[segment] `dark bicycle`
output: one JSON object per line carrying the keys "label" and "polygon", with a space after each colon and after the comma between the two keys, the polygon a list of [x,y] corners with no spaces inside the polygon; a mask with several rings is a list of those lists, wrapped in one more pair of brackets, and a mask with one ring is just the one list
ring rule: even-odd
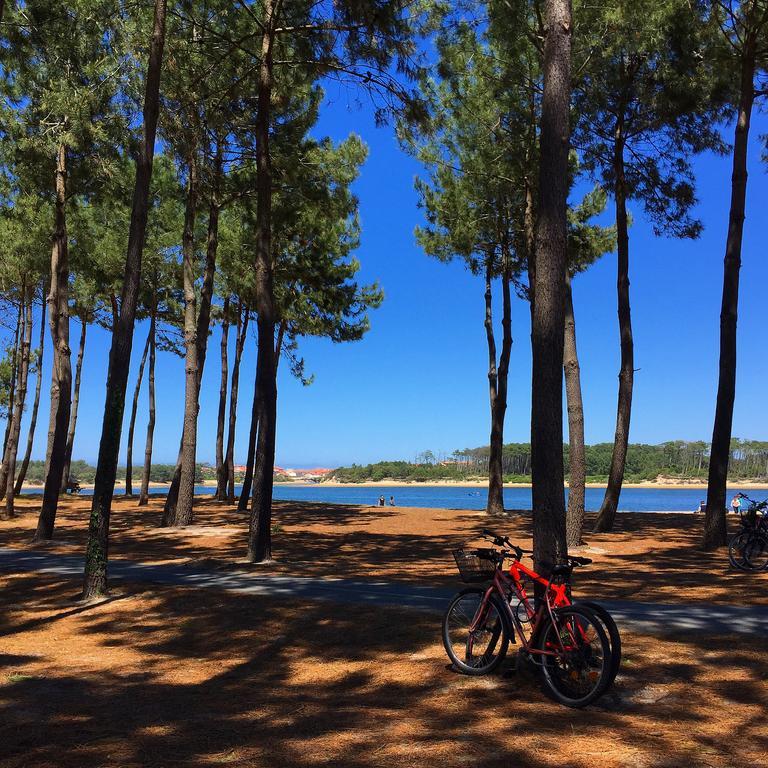
{"label": "dark bicycle", "polygon": [[759,502],[749,498],[746,494],[738,493],[739,498],[750,502],[746,510],[739,508],[741,531],[734,536],[729,543],[729,561],[733,567],[740,570],[756,572],[768,570],[768,500]]}

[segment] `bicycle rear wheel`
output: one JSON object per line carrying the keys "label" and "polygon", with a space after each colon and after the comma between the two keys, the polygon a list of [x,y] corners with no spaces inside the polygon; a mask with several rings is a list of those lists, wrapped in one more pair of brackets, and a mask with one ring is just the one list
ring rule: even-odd
{"label": "bicycle rear wheel", "polygon": [[442,632],[444,647],[455,668],[464,674],[471,675],[480,675],[489,673],[496,669],[506,656],[509,642],[509,631],[504,614],[504,609],[497,597],[493,594],[487,602],[483,603],[485,590],[478,588],[467,588],[454,596],[443,619]]}
{"label": "bicycle rear wheel", "polygon": [[606,687],[612,684],[619,670],[621,661],[622,649],[620,634],[615,621],[609,611],[598,603],[591,601],[579,601],[575,605],[578,607],[583,606],[590,610],[601,623],[609,641],[611,658],[610,663],[610,676]]}
{"label": "bicycle rear wheel", "polygon": [[588,608],[572,606],[558,609],[554,613],[554,621],[548,617],[544,619],[546,623],[539,634],[538,650],[546,652],[541,658],[541,671],[544,690],[564,705],[576,708],[584,707],[598,698],[610,684],[611,666],[611,656],[609,640],[599,619]]}
{"label": "bicycle rear wheel", "polygon": [[748,569],[752,571],[762,571],[768,569],[768,537],[759,533],[755,533],[750,538],[744,547],[744,556],[748,565]]}

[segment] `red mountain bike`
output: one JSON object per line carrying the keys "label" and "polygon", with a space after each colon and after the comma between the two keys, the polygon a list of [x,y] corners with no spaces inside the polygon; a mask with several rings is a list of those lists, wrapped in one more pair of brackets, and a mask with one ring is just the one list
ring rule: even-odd
{"label": "red mountain bike", "polygon": [[[452,598],[443,621],[443,642],[449,657],[458,671],[471,675],[486,674],[496,669],[505,658],[509,644],[519,638],[524,655],[540,669],[544,689],[566,706],[582,707],[594,701],[612,684],[620,665],[621,643],[618,628],[609,613],[595,602],[571,602],[570,579],[573,568],[591,563],[589,558],[569,557],[566,564],[555,566],[549,579],[520,563],[523,554],[532,554],[511,543],[508,538],[486,529],[482,534],[492,541],[496,548],[460,549],[453,552],[461,577],[466,582],[491,581],[487,587],[467,587]],[[544,598],[535,602],[531,588],[535,582],[543,586]],[[505,560],[512,560],[507,572],[503,567]]]}

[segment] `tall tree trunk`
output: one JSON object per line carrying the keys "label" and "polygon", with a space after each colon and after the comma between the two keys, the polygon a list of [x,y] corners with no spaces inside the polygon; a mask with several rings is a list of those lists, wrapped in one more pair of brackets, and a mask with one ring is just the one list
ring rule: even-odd
{"label": "tall tree trunk", "polygon": [[48,298],[49,318],[53,347],[53,358],[51,400],[51,431],[50,450],[41,510],[35,536],[36,540],[50,540],[53,534],[65,457],[67,435],[70,415],[72,378],[69,339],[68,283],[69,279],[68,246],[66,219],[66,185],[67,163],[66,147],[61,143],[58,150],[56,181],[55,225],[51,263],[51,284]]}
{"label": "tall tree trunk", "polygon": [[142,253],[145,239],[156,132],[159,109],[159,87],[165,38],[166,0],[155,0],[152,38],[150,48],[145,90],[143,119],[144,123],[143,138],[136,161],[136,172],[129,237],[119,319],[113,331],[109,362],[105,408],[90,519],[84,578],[83,598],[88,599],[107,593],[108,538],[112,499],[116,476],[136,308],[141,277]]}
{"label": "tall tree trunk", "polygon": [[150,312],[150,323],[149,338],[150,342],[148,378],[148,418],[144,460],[142,475],[140,495],[138,505],[143,506],[148,503],[149,490],[155,421],[155,373],[156,351],[156,317],[157,311],[156,298],[153,294],[152,304]]}
{"label": "tall tree trunk", "polygon": [[579,364],[576,340],[576,329],[572,297],[571,278],[567,274],[566,281],[566,303],[563,365],[564,369],[569,430],[569,490],[566,517],[566,538],[569,548],[581,545],[585,508],[586,463],[584,437],[584,417]]}
{"label": "tall tree trunk", "polygon": [[23,332],[18,371],[18,384],[12,409],[13,414],[9,438],[6,448],[6,463],[7,469],[6,486],[3,490],[5,494],[5,504],[4,519],[11,519],[14,515],[14,504],[15,490],[14,481],[22,418],[26,399],[30,361],[30,355],[33,317],[32,313],[33,291],[27,291],[24,285],[22,289],[24,312],[24,317],[22,321]]}
{"label": "tall tree trunk", "polygon": [[152,330],[150,329],[145,344],[140,363],[133,397],[129,422],[128,439],[126,451],[125,494],[128,498],[133,496],[132,478],[133,460],[133,442],[140,390],[142,382],[146,362],[151,342]]}
{"label": "tall tree trunk", "polygon": [[634,354],[630,302],[628,217],[626,207],[626,188],[624,158],[624,133],[623,116],[617,121],[613,165],[615,182],[618,270],[617,283],[619,328],[621,353],[616,428],[608,481],[603,501],[594,526],[595,532],[607,532],[613,529],[623,481],[629,440],[634,371]]}
{"label": "tall tree trunk", "polygon": [[252,401],[252,406],[249,433],[247,457],[246,461],[244,477],[238,502],[238,511],[244,511],[247,509],[252,487],[253,471],[255,462],[256,444],[258,429],[258,393],[256,383],[258,379],[258,369],[254,382],[254,391]]}
{"label": "tall tree trunk", "polygon": [[198,384],[197,301],[195,291],[196,274],[194,233],[197,203],[198,184],[196,150],[193,150],[188,162],[188,181],[184,229],[182,241],[183,261],[183,279],[185,310],[184,315],[185,367],[185,394],[178,497],[170,524],[176,526],[183,526],[191,523],[195,473]]}
{"label": "tall tree trunk", "polygon": [[165,501],[161,522],[162,527],[171,526],[175,524],[175,519],[181,478],[182,458],[182,454],[184,442],[183,430],[180,440],[179,449],[173,475]]}
{"label": "tall tree trunk", "polygon": [[223,304],[222,317],[221,346],[221,368],[219,402],[217,417],[216,457],[216,468],[217,482],[216,499],[223,502],[227,497],[228,474],[228,466],[225,460],[224,441],[228,376],[228,343],[229,321],[229,297],[226,297]]}
{"label": "tall tree trunk", "polygon": [[751,30],[745,38],[741,64],[740,96],[734,141],[730,212],[724,263],[724,275],[720,319],[719,379],[708,475],[708,487],[702,546],[709,551],[726,544],[726,487],[731,445],[732,421],[736,384],[738,296],[742,241],[747,185],[747,157],[749,132],[754,96],[754,83],[756,52],[755,32]]}
{"label": "tall tree trunk", "polygon": [[[254,386],[248,448],[245,474],[238,504],[238,511],[246,511],[251,492],[256,451],[256,445],[258,429],[258,408],[257,387]],[[279,363],[283,340],[286,329],[285,321],[281,321],[278,330],[275,348],[275,364],[276,370]],[[256,381],[258,379],[258,359],[257,361]]]}
{"label": "tall tree trunk", "polygon": [[533,508],[533,544],[536,569],[545,574],[566,555],[564,486],[562,401],[566,255],[567,251],[567,200],[568,188],[569,118],[572,20],[570,0],[545,0],[544,88],[541,113],[541,151],[538,211],[536,226],[533,323],[532,328],[532,429],[531,433]]}
{"label": "tall tree trunk", "polygon": [[185,396],[185,412],[180,459],[166,502],[163,524],[183,527],[192,523],[193,513],[197,421],[199,406],[199,395],[206,358],[218,242],[218,226],[220,210],[218,191],[222,166],[221,144],[217,150],[216,184],[212,193],[209,214],[207,238],[206,259],[200,296],[200,307],[195,328],[195,365],[196,375],[193,384],[194,402],[187,401]]}
{"label": "tall tree trunk", "polygon": [[11,362],[11,372],[8,395],[8,412],[2,448],[0,455],[2,462],[0,466],[0,489],[5,486],[6,469],[5,464],[5,454],[10,435],[13,416],[13,405],[15,401],[15,393],[18,367],[18,363],[20,358],[21,330],[23,322],[24,302],[22,298],[19,302],[13,345],[13,354]]}
{"label": "tall tree trunk", "polygon": [[236,346],[231,385],[228,432],[226,453],[227,481],[226,498],[230,503],[234,503],[235,495],[234,454],[237,408],[239,388],[239,373],[249,320],[249,312],[247,307],[243,308],[241,303],[238,308],[238,316]]}
{"label": "tall tree trunk", "polygon": [[271,516],[276,426],[277,390],[274,338],[275,328],[271,226],[272,202],[272,174],[269,144],[270,106],[272,87],[272,47],[275,24],[275,0],[264,0],[263,28],[258,83],[258,95],[256,125],[257,204],[257,223],[255,243],[255,257],[254,294],[258,336],[257,373],[256,379],[258,430],[249,531],[247,559],[251,562],[267,562],[271,560]]}
{"label": "tall tree trunk", "polygon": [[76,430],[77,418],[79,406],[79,398],[84,352],[86,340],[87,326],[87,315],[81,319],[81,331],[75,370],[75,377],[71,412],[66,444],[66,451],[64,467],[61,480],[61,493],[65,493],[69,482],[74,440]]}
{"label": "tall tree trunk", "polygon": [[[37,356],[35,393],[28,431],[26,449],[16,481],[14,492],[18,496],[22,491],[31,457],[38,414],[42,381],[42,372],[44,345],[46,326],[46,302],[41,300],[41,317],[39,333],[39,343]],[[43,284],[42,295],[45,296],[45,288]]]}
{"label": "tall tree trunk", "polygon": [[0,502],[5,498],[9,467],[9,450],[16,412],[16,407],[18,387],[20,383],[21,365],[25,334],[27,295],[23,285],[19,295],[19,300],[13,345],[12,346],[11,377],[9,391],[7,421],[2,450],[0,454]]}
{"label": "tall tree trunk", "polygon": [[[534,290],[535,282],[535,210],[533,180],[533,170],[536,166],[538,129],[537,122],[537,110],[536,95],[533,88],[529,88],[528,121],[526,160],[526,167],[527,171],[524,177],[524,195],[525,199],[524,218],[524,239],[526,251],[525,258],[528,274],[529,289],[528,294],[531,316],[531,322],[533,323]],[[531,64],[529,64],[531,82],[535,81]]]}
{"label": "tall tree trunk", "polygon": [[491,421],[489,460],[489,484],[487,506],[487,513],[493,515],[504,514],[503,485],[503,432],[507,401],[506,395],[510,353],[512,344],[511,331],[511,305],[508,270],[506,268],[502,277],[503,303],[503,315],[502,319],[503,331],[502,351],[498,369],[496,363],[497,353],[493,326],[492,305],[492,264],[490,258],[486,269],[485,304],[485,325],[489,357],[489,368],[488,372]]}

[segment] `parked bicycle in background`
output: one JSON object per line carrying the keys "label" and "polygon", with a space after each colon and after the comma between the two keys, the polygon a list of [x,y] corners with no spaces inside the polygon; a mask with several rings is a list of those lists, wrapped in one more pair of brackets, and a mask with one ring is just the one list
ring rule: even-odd
{"label": "parked bicycle in background", "polygon": [[741,525],[741,530],[729,541],[729,560],[732,566],[740,570],[757,572],[768,570],[768,499],[760,502],[754,500],[742,493],[738,493],[738,499],[748,502],[747,506],[741,502],[737,507]]}

